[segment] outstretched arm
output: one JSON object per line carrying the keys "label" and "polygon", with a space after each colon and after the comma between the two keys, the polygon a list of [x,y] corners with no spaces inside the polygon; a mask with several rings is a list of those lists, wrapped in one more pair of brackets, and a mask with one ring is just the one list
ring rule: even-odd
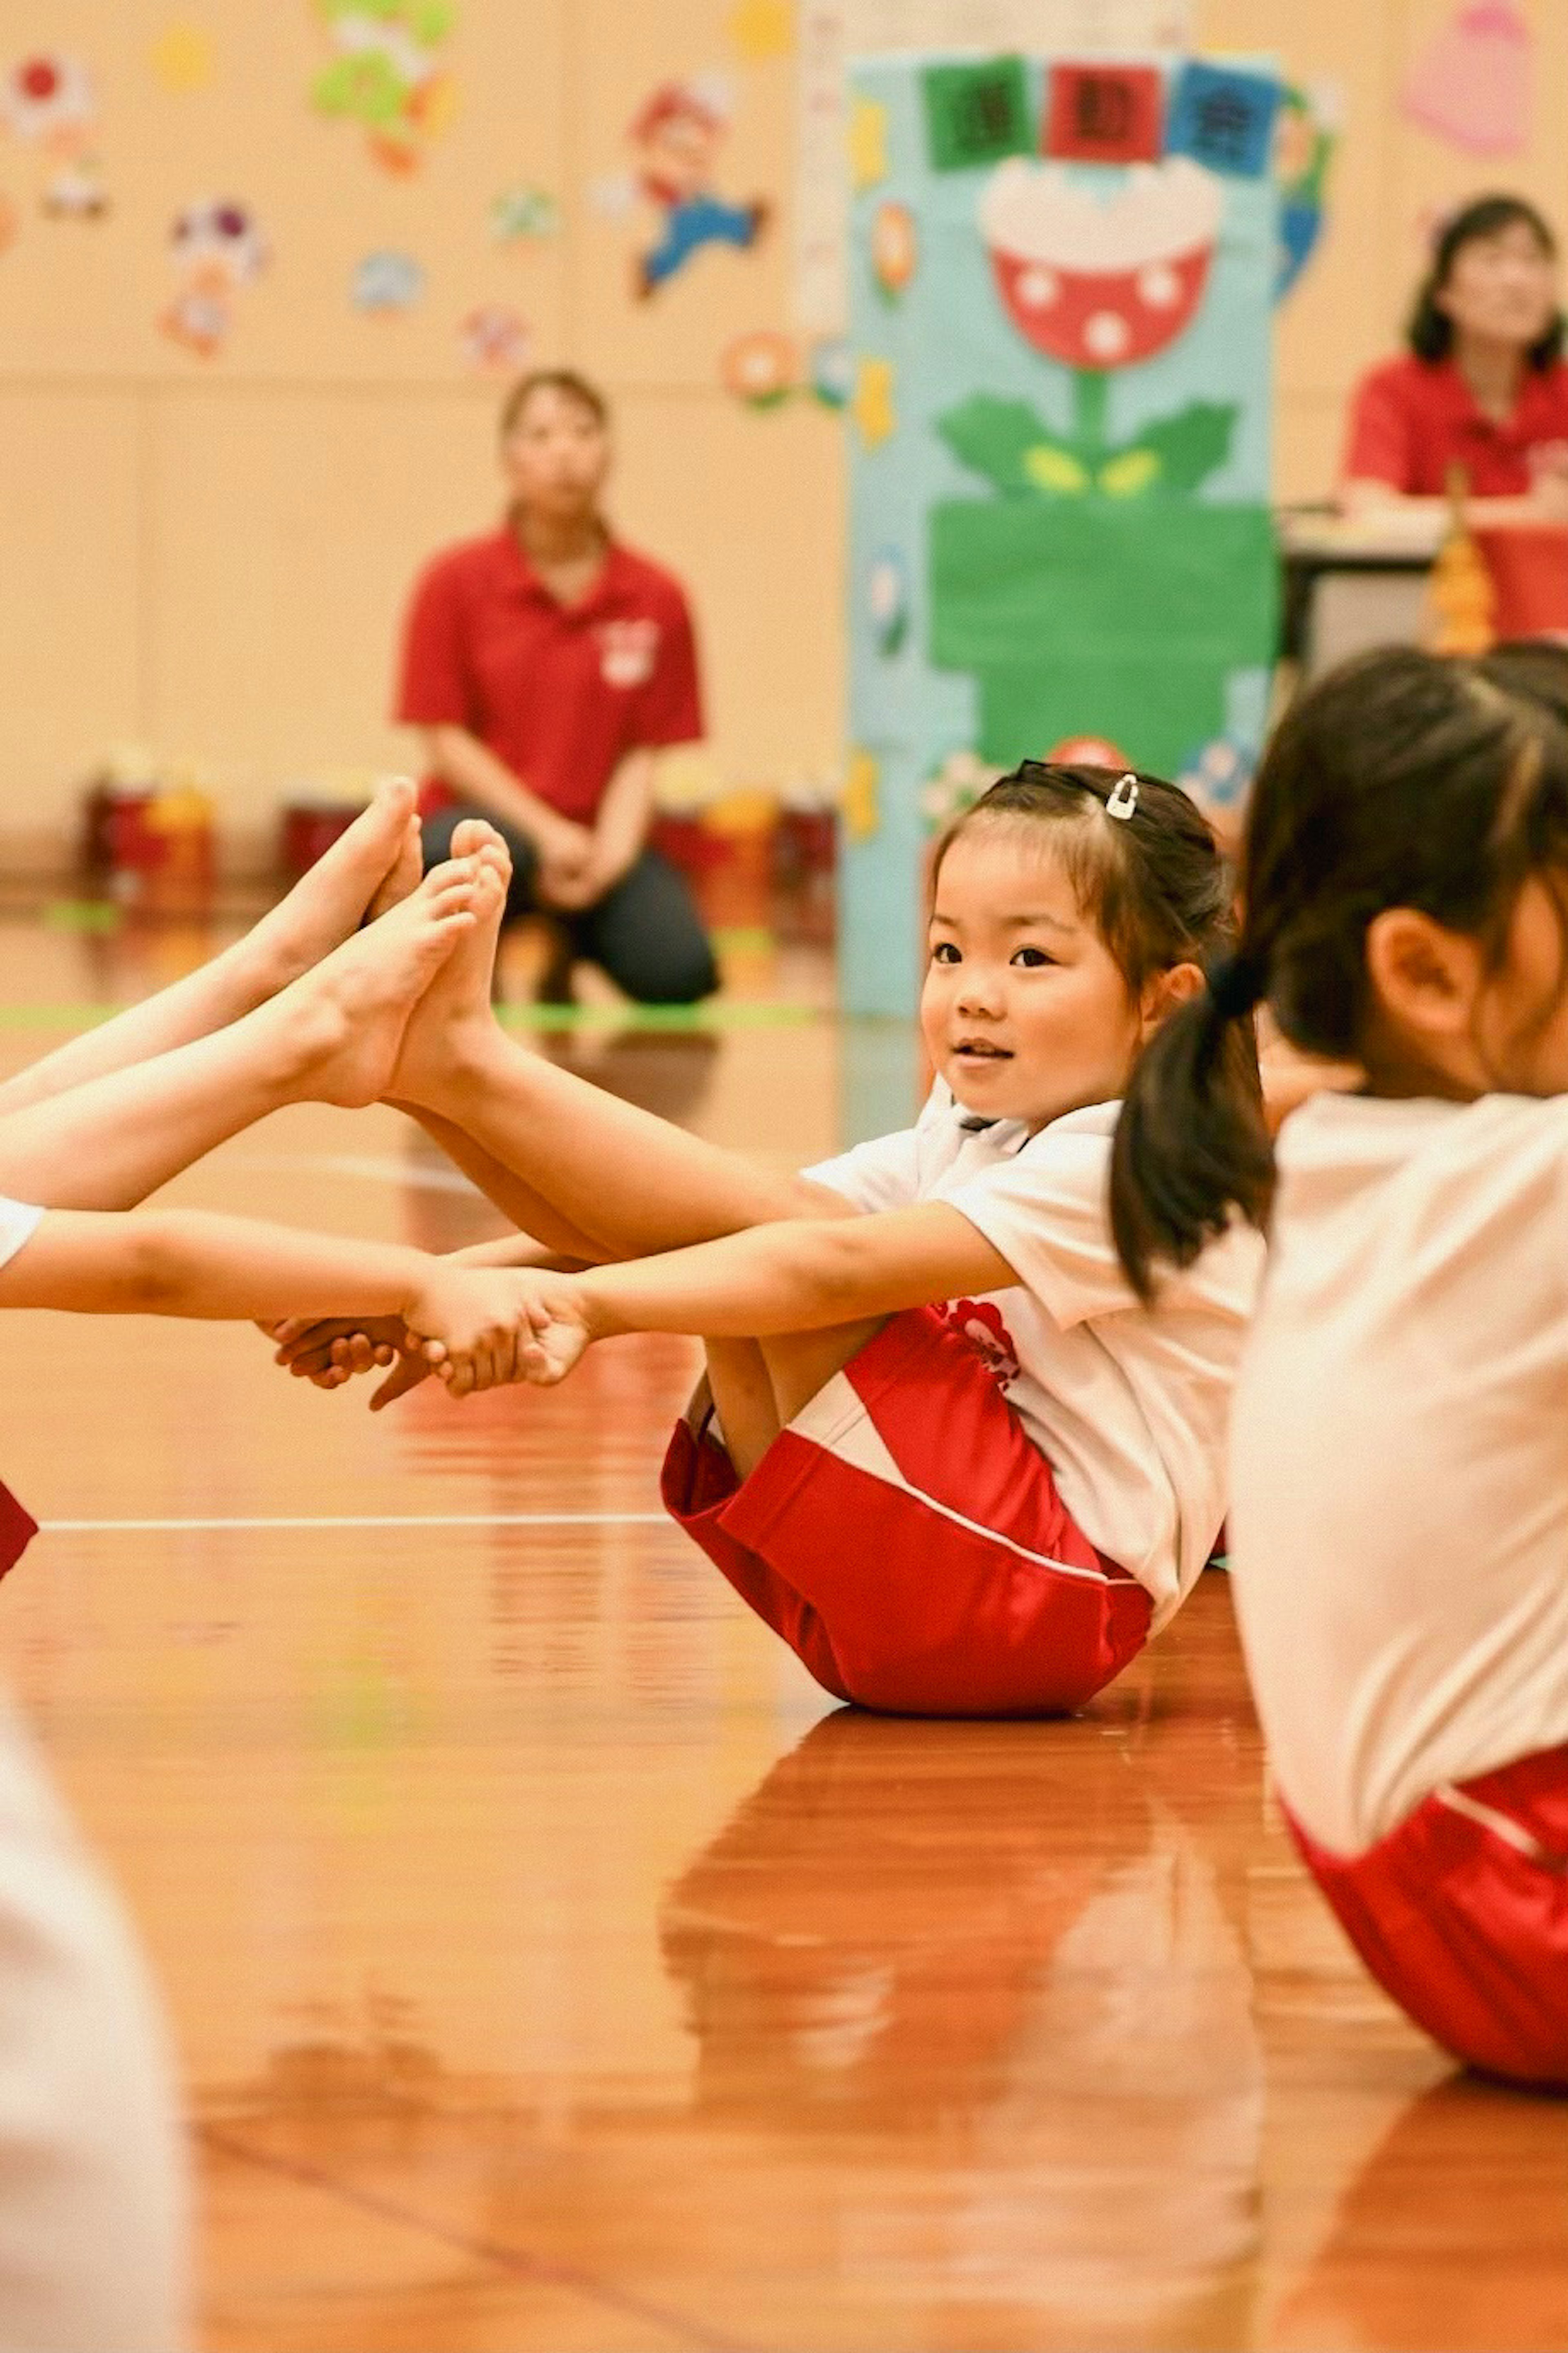
{"label": "outstretched arm", "polygon": [[[544,1386],[562,1378],[592,1341],[633,1332],[667,1331],[713,1338],[760,1338],[848,1325],[960,1295],[1010,1287],[1018,1280],[1013,1269],[961,1212],[941,1202],[835,1220],[781,1221],[652,1259],[595,1268],[575,1276],[533,1275],[521,1278],[532,1339],[520,1358],[525,1377]],[[449,1378],[459,1393],[467,1384],[456,1366]]]}

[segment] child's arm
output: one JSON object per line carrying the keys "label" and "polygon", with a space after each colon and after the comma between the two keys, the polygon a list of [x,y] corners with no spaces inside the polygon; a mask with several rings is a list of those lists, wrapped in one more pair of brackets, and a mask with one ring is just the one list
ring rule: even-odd
{"label": "child's arm", "polygon": [[0,1270],[0,1308],[47,1308],[89,1313],[273,1320],[293,1312],[319,1314],[339,1305],[363,1316],[395,1315],[457,1356],[499,1364],[511,1353],[497,1343],[517,1322],[516,1276],[459,1268],[405,1246],[356,1243],[245,1219],[180,1211],[136,1213],[46,1211],[31,1237]]}
{"label": "child's arm", "polygon": [[[563,1276],[542,1273],[520,1278],[533,1340],[521,1351],[521,1368],[527,1378],[545,1386],[563,1378],[591,1342],[635,1331],[668,1331],[712,1337],[758,1337],[851,1323],[968,1293],[1009,1288],[1018,1281],[1014,1270],[960,1210],[941,1202],[837,1219],[780,1222],[657,1257]],[[458,1394],[471,1385],[456,1364],[447,1377]]]}

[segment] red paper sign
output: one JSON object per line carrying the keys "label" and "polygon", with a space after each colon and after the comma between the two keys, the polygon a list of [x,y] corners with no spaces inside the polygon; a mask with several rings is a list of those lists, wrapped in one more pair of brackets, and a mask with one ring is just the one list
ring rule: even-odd
{"label": "red paper sign", "polygon": [[1163,152],[1163,77],[1155,67],[1093,63],[1055,65],[1051,69],[1042,152],[1055,159],[1118,164],[1158,161]]}

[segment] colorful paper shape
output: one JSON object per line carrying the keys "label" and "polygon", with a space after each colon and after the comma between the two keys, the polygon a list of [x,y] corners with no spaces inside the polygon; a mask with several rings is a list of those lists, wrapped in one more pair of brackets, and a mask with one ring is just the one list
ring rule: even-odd
{"label": "colorful paper shape", "polygon": [[57,52],[35,52],[21,58],[0,83],[0,119],[38,154],[45,173],[39,195],[42,210],[58,217],[96,219],[107,213],[109,201],[97,153],[98,109],[91,75],[81,59]]}
{"label": "colorful paper shape", "polygon": [[847,132],[852,188],[858,194],[881,183],[889,174],[888,136],[888,110],[882,103],[858,97],[851,100]]}
{"label": "colorful paper shape", "polygon": [[802,369],[800,352],[792,338],[776,331],[762,330],[743,334],[730,344],[721,361],[721,375],[726,390],[747,406],[761,411],[774,408],[789,398],[800,386]]}
{"label": "colorful paper shape", "polygon": [[898,428],[895,399],[895,369],[892,362],[877,356],[860,359],[850,409],[866,448],[872,451],[893,438]]}
{"label": "colorful paper shape", "polygon": [[425,273],[421,265],[410,255],[394,249],[369,254],[355,267],[351,286],[351,299],[357,309],[374,315],[395,315],[407,311],[418,302],[425,287]]}
{"label": "colorful paper shape", "polygon": [[852,840],[863,842],[876,835],[881,823],[879,786],[880,783],[880,765],[873,753],[858,747],[851,753],[847,765],[843,794],[843,814],[846,831]]}
{"label": "colorful paper shape", "polygon": [[810,391],[822,405],[837,412],[847,408],[852,397],[856,380],[855,358],[847,339],[841,337],[823,339],[813,346],[809,358]]}
{"label": "colorful paper shape", "polygon": [[661,231],[654,245],[637,258],[633,288],[639,299],[647,299],[708,246],[721,245],[744,250],[755,245],[767,225],[773,207],[761,196],[738,204],[721,195],[714,185],[718,157],[731,123],[731,101],[727,86],[714,77],[659,85],[640,108],[627,133],[637,153],[640,194],[662,218]]}
{"label": "colorful paper shape", "polygon": [[503,191],[491,203],[489,218],[491,237],[499,244],[526,243],[552,237],[560,228],[560,208],[553,195],[540,187],[524,185]]}
{"label": "colorful paper shape", "polygon": [[1157,68],[1110,63],[1058,63],[1050,69],[1043,152],[1056,160],[1122,164],[1158,161],[1163,153],[1163,77]]}
{"label": "colorful paper shape", "polygon": [[1275,121],[1280,100],[1280,86],[1274,78],[1237,69],[1191,59],[1181,69],[1172,95],[1165,143],[1170,155],[1189,157],[1214,173],[1242,178],[1261,178],[1268,170]]}
{"label": "colorful paper shape", "polygon": [[462,319],[458,329],[460,350],[471,371],[489,375],[510,375],[519,374],[529,363],[532,335],[527,321],[510,306],[489,303],[474,309]]}
{"label": "colorful paper shape", "polygon": [[253,213],[236,198],[197,200],[178,215],[170,231],[171,258],[176,275],[176,291],[158,322],[162,332],[202,358],[213,358],[224,348],[234,323],[236,295],[259,275],[270,259],[267,243]]}
{"label": "colorful paper shape", "polygon": [[921,71],[921,88],[931,164],[939,172],[965,170],[994,164],[1010,155],[1025,155],[1034,151],[1035,139],[1024,60],[1015,55],[981,61],[931,65]]}
{"label": "colorful paper shape", "polygon": [[1035,348],[1076,368],[1104,371],[1147,360],[1176,340],[1193,322],[1207,284],[1222,210],[1222,191],[1211,174],[1184,157],[1128,175],[1107,203],[1060,165],[1011,158],[1000,166],[986,185],[980,206],[980,226],[1002,301],[1014,327]]}
{"label": "colorful paper shape", "polygon": [[878,286],[890,302],[897,302],[906,292],[915,275],[919,259],[919,236],[914,216],[907,205],[888,200],[878,206],[873,219],[870,237],[871,265]]}
{"label": "colorful paper shape", "polygon": [[795,0],[739,0],[730,12],[727,27],[730,39],[738,56],[746,63],[757,63],[791,54],[795,47]]}
{"label": "colorful paper shape", "polygon": [[154,43],[150,54],[153,72],[161,87],[173,95],[191,95],[206,89],[213,79],[216,49],[212,35],[205,27],[187,22],[172,23]]}
{"label": "colorful paper shape", "polygon": [[867,609],[878,651],[886,659],[893,659],[902,650],[909,635],[910,603],[910,566],[901,552],[896,547],[883,547],[873,559],[866,583]]}
{"label": "colorful paper shape", "polygon": [[1328,177],[1336,144],[1342,107],[1338,87],[1327,82],[1306,86],[1287,85],[1282,94],[1275,140],[1275,174],[1279,186],[1279,262],[1275,291],[1277,304],[1290,292],[1320,243],[1323,227]]}
{"label": "colorful paper shape", "polygon": [[1414,64],[1403,86],[1400,104],[1409,119],[1469,153],[1485,156],[1519,153],[1528,142],[1533,60],[1530,24],[1517,0],[1471,0],[1441,29]]}
{"label": "colorful paper shape", "polygon": [[358,121],[365,132],[371,154],[385,169],[402,174],[416,169],[431,140],[448,127],[454,109],[456,89],[441,60],[440,47],[454,27],[457,13],[454,0],[314,0],[335,52],[312,85],[312,101],[322,113]]}

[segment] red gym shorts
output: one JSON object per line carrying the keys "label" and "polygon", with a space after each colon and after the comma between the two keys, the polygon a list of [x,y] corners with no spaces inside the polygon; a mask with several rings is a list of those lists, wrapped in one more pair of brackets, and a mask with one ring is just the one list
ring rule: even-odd
{"label": "red gym shorts", "polygon": [[1417,2024],[1453,2054],[1488,2073],[1523,2083],[1568,2089],[1568,1747],[1529,1756],[1485,1775],[1438,1789],[1373,1848],[1358,1857],[1338,1857],[1316,1846],[1294,1820],[1289,1824],[1304,1860],[1369,1972]]}
{"label": "red gym shorts", "polygon": [[663,1466],[662,1500],[744,1599],[792,1647],[821,1685],[838,1698],[893,1714],[969,1716],[1057,1715],[1082,1706],[1136,1655],[1146,1641],[1152,1603],[1144,1589],[1087,1540],[1061,1501],[1052,1470],[973,1346],[928,1309],[895,1315],[778,1438],[743,1484],[714,1437],[679,1424]]}

